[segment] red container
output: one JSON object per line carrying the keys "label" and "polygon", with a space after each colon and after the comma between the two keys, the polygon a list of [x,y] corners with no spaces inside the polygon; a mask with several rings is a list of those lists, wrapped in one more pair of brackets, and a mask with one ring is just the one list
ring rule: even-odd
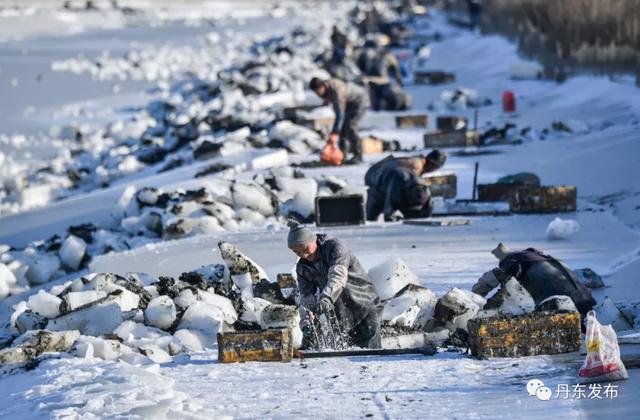
{"label": "red container", "polygon": [[514,93],[511,91],[505,91],[502,96],[503,110],[506,113],[516,112],[516,102]]}

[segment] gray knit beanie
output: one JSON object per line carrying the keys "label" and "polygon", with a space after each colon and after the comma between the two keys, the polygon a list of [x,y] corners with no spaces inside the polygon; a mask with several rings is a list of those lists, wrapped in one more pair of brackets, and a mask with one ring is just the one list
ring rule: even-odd
{"label": "gray knit beanie", "polygon": [[297,246],[306,245],[316,240],[316,234],[309,229],[305,227],[298,222],[290,218],[287,223],[290,229],[288,236],[288,247],[291,249]]}

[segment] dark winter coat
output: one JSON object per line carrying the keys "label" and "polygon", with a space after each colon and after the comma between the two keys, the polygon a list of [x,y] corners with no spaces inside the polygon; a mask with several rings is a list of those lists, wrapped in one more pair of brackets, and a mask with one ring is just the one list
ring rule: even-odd
{"label": "dark winter coat", "polygon": [[334,238],[329,238],[324,235],[317,235],[318,253],[319,261],[315,263],[300,259],[296,267],[297,279],[302,303],[306,305],[314,305],[317,299],[316,294],[329,296],[334,304],[337,315],[343,327],[348,332],[352,330],[373,311],[378,310],[380,305],[380,299],[366,272],[357,259],[342,241]]}
{"label": "dark winter coat", "polygon": [[373,166],[365,175],[365,183],[368,187],[366,208],[368,220],[376,220],[380,213],[384,214],[385,220],[391,220],[392,215],[397,209],[406,217],[425,217],[430,215],[431,208],[430,201],[430,193],[423,180],[411,169],[398,159],[388,158]]}
{"label": "dark winter coat", "polygon": [[588,289],[580,281],[573,271],[560,261],[534,248],[529,248],[522,251],[512,252],[507,255],[493,272],[500,283],[503,284],[510,278],[514,276],[531,295],[536,305],[548,297],[555,295],[565,295],[570,297],[583,317],[596,303]]}

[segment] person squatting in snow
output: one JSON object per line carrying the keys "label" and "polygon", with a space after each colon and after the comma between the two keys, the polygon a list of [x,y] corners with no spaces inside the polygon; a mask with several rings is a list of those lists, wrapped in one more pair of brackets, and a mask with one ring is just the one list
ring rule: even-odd
{"label": "person squatting in snow", "polygon": [[377,219],[380,213],[384,213],[384,220],[390,221],[402,218],[409,218],[430,217],[432,208],[430,190],[420,175],[438,170],[444,165],[447,156],[445,152],[435,149],[426,156],[396,158],[391,155],[370,167],[365,174],[365,183],[368,188],[367,194],[366,215],[368,220],[373,221]]}
{"label": "person squatting in snow", "polygon": [[310,80],[309,86],[326,104],[332,106],[335,114],[335,121],[328,139],[328,144],[339,147],[346,156],[350,151],[353,155],[349,163],[362,163],[362,143],[358,131],[361,122],[370,105],[369,96],[363,88],[353,83],[343,81],[336,78],[324,80],[315,77]]}
{"label": "person squatting in snow", "polygon": [[[556,295],[564,295],[570,297],[583,319],[596,303],[589,290],[580,281],[576,274],[562,262],[534,248],[530,248],[520,251],[510,251],[504,244],[500,243],[491,253],[500,261],[499,266],[483,274],[472,288],[473,293],[485,296],[496,287],[504,285],[511,277],[515,277],[518,281],[531,295],[536,305],[549,297]],[[501,306],[503,299],[502,287],[495,295],[488,299],[484,309],[494,309]]]}
{"label": "person squatting in snow", "polygon": [[[330,313],[335,310],[336,317],[351,344],[363,348],[381,348],[380,325],[380,317],[382,309],[379,296],[362,265],[342,241],[321,234],[317,235],[292,219],[289,223],[288,246],[299,258],[296,267],[296,271],[301,303],[304,307],[313,309],[317,313]],[[308,348],[312,341],[311,321],[304,315],[301,321],[301,328],[303,332],[303,348]]]}

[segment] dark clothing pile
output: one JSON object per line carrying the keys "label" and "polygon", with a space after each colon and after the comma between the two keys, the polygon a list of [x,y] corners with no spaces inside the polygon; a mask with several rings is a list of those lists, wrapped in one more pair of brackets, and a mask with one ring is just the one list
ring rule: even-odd
{"label": "dark clothing pile", "polygon": [[431,213],[431,202],[430,191],[424,182],[411,167],[411,158],[400,159],[390,156],[371,166],[365,175],[365,183],[368,188],[366,209],[367,215],[367,220],[375,221],[381,212],[387,222],[393,220],[398,211],[406,218],[430,217]]}
{"label": "dark clothing pile", "polygon": [[306,306],[314,306],[317,300],[316,295],[329,297],[333,302],[337,317],[342,327],[352,340],[352,344],[362,347],[373,348],[380,348],[380,314],[382,309],[379,297],[365,270],[344,243],[334,238],[329,238],[324,235],[317,235],[318,251],[318,260],[314,262],[300,259],[296,267],[297,278],[302,304]]}
{"label": "dark clothing pile", "polygon": [[[565,295],[571,298],[581,315],[585,317],[588,311],[592,309],[596,302],[593,298],[590,291],[582,284],[576,274],[562,262],[534,248],[529,248],[524,250],[510,253],[500,262],[499,267],[492,271],[499,282],[503,284],[512,277],[516,278],[531,295],[536,305],[552,295]],[[491,298],[484,307],[488,309],[499,306],[499,298]]]}

